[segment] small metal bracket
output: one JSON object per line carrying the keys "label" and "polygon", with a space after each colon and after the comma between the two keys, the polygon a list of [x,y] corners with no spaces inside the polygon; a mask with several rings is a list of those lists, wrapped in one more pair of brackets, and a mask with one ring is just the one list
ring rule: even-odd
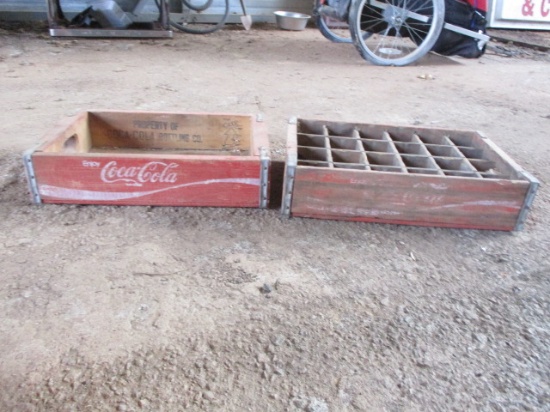
{"label": "small metal bracket", "polygon": [[269,151],[267,148],[261,147],[260,150],[260,168],[261,166],[260,175],[260,208],[264,209],[268,207],[268,202],[269,180],[270,158]]}
{"label": "small metal bracket", "polygon": [[42,203],[37,184],[33,166],[32,161],[32,154],[35,150],[33,149],[27,151],[23,154],[23,158],[27,179],[32,202],[36,204]]}
{"label": "small metal bracket", "polygon": [[523,230],[525,221],[526,221],[528,213],[530,210],[540,183],[534,176],[527,172],[523,171],[522,173],[526,179],[530,181],[530,185],[526,194],[523,205],[518,216],[518,217],[514,231],[519,231]]}
{"label": "small metal bracket", "polygon": [[296,172],[297,160],[296,156],[290,154],[287,158],[287,162],[285,168],[285,174],[283,191],[282,198],[281,215],[290,219],[291,213],[292,196],[294,185]]}
{"label": "small metal bracket", "polygon": [[283,191],[282,196],[281,213],[282,217],[291,218],[292,193],[293,193],[297,164],[297,154],[295,149],[296,141],[296,130],[298,123],[298,116],[293,116],[288,119],[289,131],[287,138],[287,152],[285,168]]}

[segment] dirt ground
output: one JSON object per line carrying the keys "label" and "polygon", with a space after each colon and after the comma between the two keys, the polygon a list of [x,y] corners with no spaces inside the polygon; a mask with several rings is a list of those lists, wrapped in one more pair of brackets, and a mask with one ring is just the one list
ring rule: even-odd
{"label": "dirt ground", "polygon": [[[430,56],[406,68],[376,67],[364,62],[352,46],[328,43],[313,27],[301,32],[285,32],[266,25],[247,32],[237,27],[201,37],[176,33],[174,40],[50,39],[44,27],[33,30],[4,25],[0,32],[0,411],[400,411],[439,410],[522,411],[550,410],[550,192],[547,185],[550,177],[550,59],[547,53],[503,43],[491,43],[487,54],[478,60]],[[481,130],[542,183],[523,231],[510,233],[280,218],[278,210],[31,205],[20,156],[60,120],[87,109],[107,109],[263,113],[268,126],[273,159],[284,159],[287,118],[294,116],[340,121],[432,126]]]}

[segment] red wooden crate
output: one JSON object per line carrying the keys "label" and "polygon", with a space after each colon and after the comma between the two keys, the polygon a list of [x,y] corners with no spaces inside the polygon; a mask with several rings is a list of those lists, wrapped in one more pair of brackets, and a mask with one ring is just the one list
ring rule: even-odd
{"label": "red wooden crate", "polygon": [[282,214],[291,216],[444,227],[503,230],[520,230],[540,183],[521,168],[491,141],[477,132],[427,128],[345,123],[316,120],[294,119],[289,126]]}
{"label": "red wooden crate", "polygon": [[267,133],[263,122],[251,116],[227,114],[163,113],[118,111],[89,111],[70,119],[46,136],[42,144],[25,154],[24,159],[34,202],[125,205],[248,207],[266,207],[268,201],[269,167],[270,163]]}

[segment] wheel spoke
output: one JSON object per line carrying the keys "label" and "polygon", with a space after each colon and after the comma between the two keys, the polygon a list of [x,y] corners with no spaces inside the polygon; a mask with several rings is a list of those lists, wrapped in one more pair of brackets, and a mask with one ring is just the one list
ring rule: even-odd
{"label": "wheel spoke", "polygon": [[[406,5],[392,5],[375,0],[369,0],[370,6],[376,7],[380,9],[385,10],[390,7],[394,8],[401,13],[405,12],[405,17],[420,21],[421,22],[428,23],[430,19],[430,16],[426,16],[410,10],[407,10]],[[429,4],[432,1],[428,0],[421,6]],[[416,10],[422,10],[423,7],[417,7]]]}
{"label": "wheel spoke", "polygon": [[407,23],[405,23],[404,26],[410,36],[409,37],[413,38],[413,36],[415,36],[420,39],[421,39],[428,33],[429,29],[428,27],[428,30],[422,30],[418,28],[414,27]]}
{"label": "wheel spoke", "polygon": [[[362,20],[361,18],[361,30],[364,31],[368,32],[372,32],[375,27],[380,24],[384,22],[384,18],[369,18],[366,13],[365,15],[364,13]],[[369,24],[368,27],[364,25]]]}

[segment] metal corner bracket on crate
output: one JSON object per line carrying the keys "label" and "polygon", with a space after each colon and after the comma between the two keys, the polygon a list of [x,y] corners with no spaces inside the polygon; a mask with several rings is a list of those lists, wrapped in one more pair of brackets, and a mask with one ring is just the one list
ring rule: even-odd
{"label": "metal corner bracket on crate", "polygon": [[260,202],[259,207],[265,210],[268,206],[269,198],[269,182],[270,160],[270,156],[268,148],[261,147],[260,150]]}
{"label": "metal corner bracket on crate", "polygon": [[498,230],[521,230],[539,185],[538,181],[518,165],[489,139],[478,132],[461,130],[353,123],[304,119],[289,120],[287,142],[287,160],[282,210],[283,216],[292,216],[426,226]]}
{"label": "metal corner bracket on crate", "polygon": [[33,149],[26,151],[23,155],[23,159],[29,190],[33,203],[40,204],[41,200],[37,185],[36,178],[32,161],[32,154],[35,150]]}
{"label": "metal corner bracket on crate", "polygon": [[281,212],[282,216],[290,218],[291,212],[292,195],[297,163],[297,154],[295,145],[293,143],[293,136],[295,136],[297,132],[297,126],[298,122],[297,117],[291,117],[288,122],[287,147],[287,154],[285,166],[283,186]]}
{"label": "metal corner bracket on crate", "polygon": [[520,212],[514,230],[517,231],[523,230],[525,222],[527,218],[528,214],[531,209],[537,191],[541,183],[533,176],[529,172],[523,171],[524,177],[530,181],[530,185]]}

